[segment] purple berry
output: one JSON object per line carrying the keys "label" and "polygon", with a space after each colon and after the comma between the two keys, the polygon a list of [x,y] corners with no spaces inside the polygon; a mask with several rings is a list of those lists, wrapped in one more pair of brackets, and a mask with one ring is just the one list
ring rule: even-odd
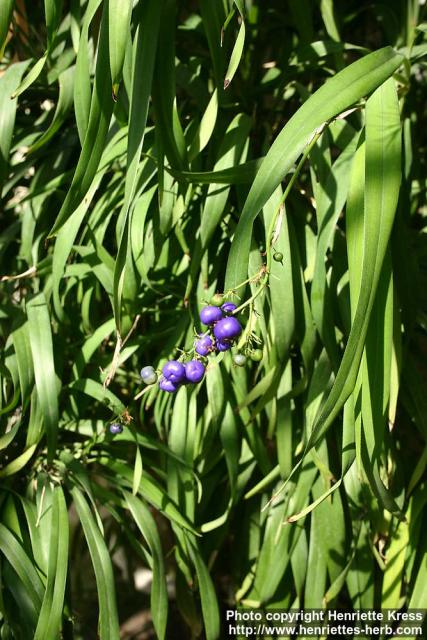
{"label": "purple berry", "polygon": [[177,384],[183,381],[185,377],[185,369],[183,364],[177,361],[171,360],[166,363],[163,367],[162,371],[165,378],[172,382],[172,383]]}
{"label": "purple berry", "polygon": [[223,315],[221,309],[212,305],[208,305],[201,310],[200,315],[200,319],[202,323],[206,325],[210,325],[222,319]]}
{"label": "purple berry", "polygon": [[170,380],[165,378],[162,378],[159,383],[159,388],[164,391],[171,393],[173,393],[177,391],[179,387],[179,383],[174,383]]}
{"label": "purple berry", "polygon": [[193,383],[197,383],[201,381],[204,375],[205,369],[204,365],[199,361],[193,360],[185,363],[186,376],[187,380]]}
{"label": "purple berry", "polygon": [[116,435],[122,433],[123,429],[123,426],[119,423],[112,423],[109,428],[109,430],[112,435]]}
{"label": "purple berry", "polygon": [[209,335],[203,335],[196,341],[195,346],[195,351],[200,355],[205,356],[213,350],[213,342]]}
{"label": "purple berry", "polygon": [[231,340],[235,338],[241,334],[242,328],[238,320],[235,317],[231,316],[221,319],[215,326],[213,331],[215,336],[218,340]]}
{"label": "purple berry", "polygon": [[229,314],[233,312],[237,307],[237,305],[231,302],[225,302],[221,307],[224,313]]}
{"label": "purple berry", "polygon": [[216,349],[221,352],[224,352],[230,349],[232,345],[231,344],[229,341],[225,340],[216,340]]}

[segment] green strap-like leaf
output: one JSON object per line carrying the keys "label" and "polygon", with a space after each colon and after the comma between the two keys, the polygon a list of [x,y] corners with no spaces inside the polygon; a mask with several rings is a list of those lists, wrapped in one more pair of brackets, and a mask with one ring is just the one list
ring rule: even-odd
{"label": "green strap-like leaf", "polygon": [[109,552],[103,537],[88,505],[81,491],[76,486],[71,490],[76,508],[88,545],[94,569],[98,593],[99,613],[99,632],[100,640],[117,640],[119,637],[119,629],[115,589],[112,563]]}
{"label": "green strap-like leaf", "polygon": [[161,543],[159,534],[153,517],[144,502],[127,492],[125,492],[125,499],[127,504],[138,527],[146,541],[150,549],[153,561],[153,577],[151,591],[151,610],[155,629],[159,640],[163,640],[165,636],[166,630],[168,610],[168,600],[165,567]]}
{"label": "green strap-like leaf", "polygon": [[103,14],[99,39],[94,86],[93,90],[88,124],[83,146],[72,182],[55,222],[49,234],[55,235],[82,201],[89,189],[95,176],[105,145],[114,104],[111,92],[108,52],[109,48],[108,41],[108,15],[107,4],[105,4]]}
{"label": "green strap-like leaf", "polygon": [[253,595],[263,602],[267,602],[274,594],[283,576],[291,557],[291,545],[296,544],[301,528],[283,524],[285,514],[301,511],[308,500],[310,490],[317,475],[318,471],[312,461],[307,458],[296,483],[291,485],[291,490],[288,495],[279,497],[274,503],[268,513],[267,523],[261,549],[258,555]]}
{"label": "green strap-like leaf", "polygon": [[16,89],[11,96],[14,100],[34,83],[37,79],[42,71],[45,65],[48,55],[47,51],[34,65],[29,72],[25,77],[17,89]]}
{"label": "green strap-like leaf", "polygon": [[360,294],[351,331],[344,355],[332,390],[315,424],[308,445],[312,446],[322,436],[341,409],[345,401],[353,390],[365,342],[371,312],[396,210],[400,184],[401,132],[398,100],[394,81],[390,79],[380,87],[367,102],[366,111],[366,162],[365,166],[366,182],[365,195],[364,250]]}
{"label": "green strap-like leaf", "polygon": [[29,333],[29,327],[28,322],[21,324],[13,331],[12,336],[13,343],[16,355],[19,377],[22,401],[24,402],[29,398],[34,382],[34,372]]}
{"label": "green strap-like leaf", "polygon": [[256,217],[268,199],[295,162],[317,129],[326,122],[346,109],[362,97],[370,93],[385,81],[402,63],[402,56],[394,52],[389,46],[365,57],[349,66],[330,79],[305,102],[285,126],[271,147],[260,168],[247,198],[233,239],[227,267],[225,290],[234,288],[246,279],[248,259],[252,234],[252,226]]}
{"label": "green strap-like leaf", "polygon": [[125,412],[125,407],[117,396],[97,382],[89,378],[80,378],[69,384],[68,389],[72,391],[77,390],[98,401],[101,403],[109,406],[114,413],[119,414]]}
{"label": "green strap-like leaf", "polygon": [[131,251],[131,244],[129,240],[129,212],[135,193],[139,164],[146,126],[153,76],[154,66],[163,0],[150,0],[143,3],[134,49],[132,75],[133,79],[130,112],[127,155],[127,166],[125,186],[125,196],[121,214],[124,221],[114,273],[113,306],[117,330],[121,332],[121,304],[126,268],[129,263]]}
{"label": "green strap-like leaf", "polygon": [[130,24],[133,4],[132,0],[108,0],[109,28],[109,46],[110,68],[113,91],[116,94],[122,71],[125,56],[127,40],[131,37]]}
{"label": "green strap-like leaf", "polygon": [[63,124],[73,104],[73,95],[75,71],[75,67],[71,66],[59,75],[59,98],[53,118],[48,128],[42,135],[30,148],[28,152],[31,153],[38,149],[48,142],[57,132]]}
{"label": "green strap-like leaf", "polygon": [[242,56],[244,47],[246,30],[243,12],[243,2],[240,0],[234,0],[234,4],[237,6],[240,17],[240,25],[238,35],[234,45],[230,59],[229,65],[226,72],[224,82],[224,89],[226,89],[230,84],[236,72]]}
{"label": "green strap-like leaf", "polygon": [[168,167],[164,168],[174,177],[178,180],[184,180],[193,183],[218,185],[219,184],[245,184],[252,183],[261,165],[263,158],[250,160],[239,165],[228,168],[220,169],[212,171],[200,172],[180,172],[174,169]]}
{"label": "green strap-like leaf", "polygon": [[219,97],[221,100],[222,87],[224,79],[224,49],[220,46],[221,38],[221,30],[225,20],[224,3],[222,0],[199,0],[199,8],[210,51],[215,81],[217,87],[219,91]]}
{"label": "green strap-like leaf", "polygon": [[[230,189],[225,187],[218,189],[217,176],[223,177],[229,171],[228,167],[232,166],[232,181],[234,182],[240,167],[236,163],[240,161],[244,155],[251,124],[250,118],[243,114],[237,114],[228,127],[219,150],[218,157],[214,167],[214,171],[206,174],[211,177],[201,217],[200,234],[191,259],[190,274],[186,288],[185,297],[189,297],[199,272],[201,262],[208,248],[209,243],[223,216]],[[182,175],[196,175],[183,173]]]}
{"label": "green strap-like leaf", "polygon": [[48,460],[52,461],[56,450],[58,426],[58,395],[54,362],[52,334],[49,312],[44,294],[40,293],[27,304],[28,325],[32,357],[34,365],[34,373],[37,393],[42,413],[48,448]]}
{"label": "green strap-like leaf", "polygon": [[324,182],[321,194],[317,201],[316,214],[318,221],[318,231],[316,255],[311,293],[311,307],[316,326],[324,344],[334,368],[336,367],[339,360],[332,312],[331,297],[327,281],[326,264],[326,255],[329,248],[333,245],[337,219],[343,208],[347,195],[351,167],[359,136],[355,136],[331,167]]}
{"label": "green strap-like leaf", "polygon": [[2,59],[11,20],[14,6],[14,0],[3,0],[0,4],[0,59]]}
{"label": "green strap-like leaf", "polygon": [[195,541],[188,539],[187,544],[188,550],[192,561],[196,569],[200,594],[203,616],[205,628],[206,640],[217,640],[220,636],[220,619],[218,602],[211,576]]}
{"label": "green strap-like leaf", "polygon": [[90,70],[89,35],[89,28],[92,21],[102,0],[89,0],[82,24],[79,39],[78,52],[76,62],[76,68],[74,88],[74,107],[78,132],[81,144],[83,145],[89,121],[91,97]]}
{"label": "green strap-like leaf", "polygon": [[18,85],[30,61],[29,60],[11,65],[0,78],[0,129],[1,133],[0,138],[0,191],[7,176],[9,163],[9,153],[11,145],[15,122],[17,105],[17,98],[11,99],[11,95]]}
{"label": "green strap-like leaf", "polygon": [[191,143],[188,154],[190,162],[206,147],[213,133],[215,126],[218,110],[218,93],[216,89],[212,95],[210,100],[202,117],[198,128]]}
{"label": "green strap-like leaf", "polygon": [[[196,530],[185,516],[180,511],[176,504],[170,497],[163,487],[144,470],[141,475],[141,481],[139,489],[139,493],[151,504],[157,509],[161,511],[165,516],[180,527],[189,531],[195,535],[199,535]],[[126,483],[129,487],[133,487],[133,469],[129,465],[122,462],[103,457],[98,461],[112,472],[121,476],[127,481]]]}
{"label": "green strap-like leaf", "polygon": [[49,545],[49,556],[46,589],[35,634],[34,640],[44,640],[48,638],[54,639],[58,638],[61,626],[66,581],[68,569],[68,554],[69,528],[67,507],[62,489],[58,486],[53,491],[51,530]]}
{"label": "green strap-like leaf", "polygon": [[411,514],[412,502],[410,502],[406,514],[407,521],[399,521],[393,519],[390,539],[388,547],[385,554],[385,565],[386,565],[382,587],[382,593],[381,606],[385,609],[391,609],[399,607],[400,596],[405,567],[405,558],[410,540],[409,523],[411,519]]}
{"label": "green strap-like leaf", "polygon": [[400,184],[401,129],[398,100],[394,80],[388,79],[368,100],[366,108],[366,138],[364,238],[364,247],[360,294],[348,342],[333,386],[314,424],[303,456],[293,470],[291,476],[299,469],[305,456],[323,436],[331,425],[354,389],[366,338],[371,312],[396,210]]}
{"label": "green strap-like leaf", "polygon": [[43,587],[40,578],[35,569],[32,561],[27,555],[19,542],[13,535],[4,525],[0,523],[0,550],[7,559],[22,582],[25,587],[34,609],[38,612],[42,604],[43,594]]}
{"label": "green strap-like leaf", "polygon": [[60,23],[61,17],[62,12],[63,0],[44,0],[45,9],[46,25],[48,40],[48,47],[52,46],[55,36],[56,32]]}
{"label": "green strap-like leaf", "polygon": [[32,457],[36,449],[37,445],[35,444],[30,446],[20,455],[10,462],[4,467],[0,471],[0,478],[8,477],[15,474],[23,468]]}

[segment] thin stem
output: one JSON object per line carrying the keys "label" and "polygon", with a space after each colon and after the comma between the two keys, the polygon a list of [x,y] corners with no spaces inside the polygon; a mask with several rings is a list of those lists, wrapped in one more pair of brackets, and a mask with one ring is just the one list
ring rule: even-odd
{"label": "thin stem", "polygon": [[131,336],[135,329],[140,319],[141,315],[139,313],[135,318],[133,323],[128,333],[123,340],[118,330],[117,332],[117,337],[115,349],[112,362],[108,373],[105,379],[103,384],[104,388],[108,387],[114,377],[118,367],[120,358],[121,351],[124,346]]}
{"label": "thin stem", "polygon": [[[266,264],[262,269],[265,274],[261,281],[258,289],[252,296],[236,309],[234,310],[233,314],[237,314],[244,308],[253,302],[260,294],[268,283],[271,268],[272,252],[272,240],[278,219],[284,204],[302,169],[312,149],[322,134],[328,122],[325,122],[322,126],[318,128],[306,147],[291,177],[279,202],[270,223],[267,234],[267,244],[266,251],[267,259]],[[236,289],[254,279],[250,278],[239,285]]]}
{"label": "thin stem", "polygon": [[243,333],[238,343],[237,348],[240,350],[245,343],[252,330],[252,323],[254,312],[254,306],[252,305],[251,304],[249,318],[247,324]]}
{"label": "thin stem", "polygon": [[237,290],[251,282],[255,281],[256,278],[258,278],[258,275],[249,277],[238,285],[224,293],[222,297],[226,298],[236,292]]}
{"label": "thin stem", "polygon": [[326,127],[327,123],[324,123],[315,133],[303,153],[294,172],[291,177],[280,200],[270,223],[267,235],[267,239],[268,245],[266,250],[267,256],[267,274],[270,271],[272,255],[272,248],[271,241],[281,211],[286,200],[298,177],[302,169],[309,154]]}
{"label": "thin stem", "polygon": [[269,275],[266,267],[264,267],[263,270],[265,274],[263,278],[260,280],[260,284],[257,290],[252,296],[233,311],[233,315],[237,314],[247,306],[253,303],[255,299],[259,296],[268,282],[268,277]]}
{"label": "thin stem", "polygon": [[137,400],[147,393],[153,388],[155,383],[151,385],[149,385],[140,391],[133,399],[135,401]]}

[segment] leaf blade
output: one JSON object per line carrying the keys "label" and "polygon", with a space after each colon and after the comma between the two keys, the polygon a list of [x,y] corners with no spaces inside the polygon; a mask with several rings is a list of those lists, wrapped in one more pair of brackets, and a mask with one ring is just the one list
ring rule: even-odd
{"label": "leaf blade", "polygon": [[363,96],[369,93],[383,83],[401,65],[402,57],[390,48],[386,47],[363,58],[347,67],[332,78],[313,94],[292,117],[282,130],[269,150],[259,170],[246,200],[231,247],[227,268],[225,290],[233,289],[245,280],[251,239],[253,222],[261,209],[280,182],[292,166],[318,127],[343,111]]}

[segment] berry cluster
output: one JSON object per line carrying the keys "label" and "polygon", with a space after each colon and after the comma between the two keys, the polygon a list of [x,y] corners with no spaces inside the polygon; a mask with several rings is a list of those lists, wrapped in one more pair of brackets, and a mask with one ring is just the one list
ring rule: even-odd
{"label": "berry cluster", "polygon": [[[200,313],[200,321],[209,328],[202,335],[197,335],[192,350],[183,355],[177,360],[170,360],[164,364],[161,372],[156,370],[150,365],[143,367],[140,373],[141,377],[147,388],[138,394],[137,399],[153,385],[158,383],[160,389],[170,393],[176,392],[181,386],[189,383],[196,384],[202,381],[204,377],[208,355],[230,350],[237,339],[242,333],[242,326],[235,316],[237,306],[231,302],[224,302],[224,294],[215,294],[208,305],[203,308]],[[244,353],[238,352],[233,354],[233,364],[242,368],[246,363],[247,355],[254,363],[262,360],[263,354],[261,349],[252,347],[253,342],[260,344],[260,341],[251,330],[250,320],[241,339],[244,343]],[[123,430],[123,424],[114,421],[108,428],[112,436],[120,434]],[[130,420],[129,416],[126,423]]]}
{"label": "berry cluster", "polygon": [[[159,381],[159,389],[173,394],[184,384],[190,383],[197,384],[203,379],[205,371],[205,365],[203,361],[210,353],[227,351],[242,332],[242,327],[239,321],[232,314],[236,308],[235,303],[225,302],[220,307],[213,304],[205,306],[200,313],[200,319],[203,324],[209,327],[209,331],[197,337],[194,346],[194,352],[195,358],[185,362],[177,360],[170,360],[162,367],[162,375]],[[141,377],[144,383],[148,385],[155,384],[158,380],[158,375],[152,366],[145,366],[141,371]],[[235,356],[236,364],[242,367],[246,359],[242,354],[238,354]],[[239,357],[243,362],[237,361]]]}
{"label": "berry cluster", "polygon": [[205,370],[205,366],[199,360],[191,360],[185,363],[174,360],[170,360],[164,365],[162,370],[163,376],[160,380],[159,385],[160,389],[171,393],[176,392],[181,385],[187,383],[199,383],[203,378]]}
{"label": "berry cluster", "polygon": [[213,305],[209,305],[203,308],[200,313],[200,321],[211,328],[211,335],[207,333],[199,337],[195,345],[195,351],[200,355],[205,356],[210,352],[215,351],[222,352],[230,349],[234,340],[240,335],[242,328],[237,318],[231,315],[236,308],[235,304],[230,302],[226,302],[219,307]]}

